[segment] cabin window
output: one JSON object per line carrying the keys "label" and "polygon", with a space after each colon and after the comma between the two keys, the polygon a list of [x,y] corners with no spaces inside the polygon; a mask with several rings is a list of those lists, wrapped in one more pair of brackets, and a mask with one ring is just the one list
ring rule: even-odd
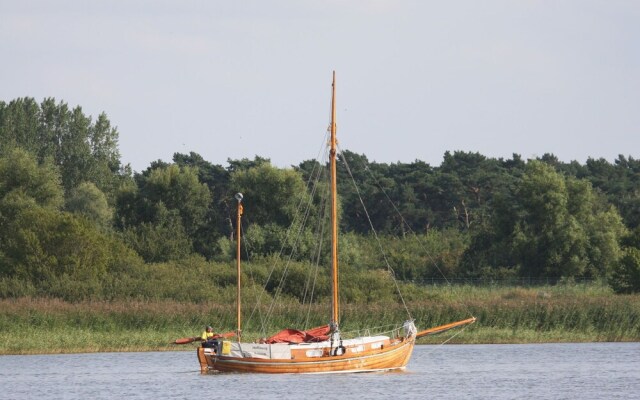
{"label": "cabin window", "polygon": [[354,353],[358,353],[364,351],[364,347],[363,345],[359,345],[350,349]]}
{"label": "cabin window", "polygon": [[372,343],[371,345],[371,349],[379,349],[383,347],[383,342],[375,342],[377,343]]}
{"label": "cabin window", "polygon": [[309,357],[320,357],[323,355],[323,351],[321,350],[307,350],[306,352],[306,356]]}

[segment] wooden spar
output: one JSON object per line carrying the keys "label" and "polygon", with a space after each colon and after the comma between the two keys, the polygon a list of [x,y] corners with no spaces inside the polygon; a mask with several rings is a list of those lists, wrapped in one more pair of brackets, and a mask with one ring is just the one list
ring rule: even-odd
{"label": "wooden spar", "polygon": [[416,334],[416,338],[419,338],[425,336],[439,333],[458,327],[470,324],[476,322],[476,317],[471,318],[443,325],[425,330],[421,331]]}
{"label": "wooden spar", "polygon": [[200,337],[190,337],[186,338],[181,338],[177,339],[172,343],[175,344],[186,344],[191,343],[197,340],[200,340]]}
{"label": "wooden spar", "polygon": [[234,196],[238,200],[237,215],[236,229],[237,235],[236,257],[237,263],[237,294],[236,298],[237,306],[237,326],[236,335],[239,342],[241,339],[241,271],[241,218],[243,211],[243,207],[241,203],[243,197],[241,193],[239,193]]}
{"label": "wooden spar", "polygon": [[332,265],[332,317],[331,321],[334,328],[338,327],[339,321],[338,262],[337,202],[337,186],[336,179],[337,177],[336,166],[336,101],[335,97],[336,89],[335,71],[333,71],[331,111],[331,121],[330,130],[331,134],[330,145],[331,190],[331,213],[332,235],[331,245]]}
{"label": "wooden spar", "polygon": [[228,338],[236,336],[236,332],[225,332],[227,333],[223,333],[214,335],[214,338]]}
{"label": "wooden spar", "polygon": [[[180,338],[174,341],[173,344],[186,344],[191,343],[196,341],[200,341],[203,339],[199,336],[194,337]],[[226,332],[228,333],[217,334],[212,337],[213,339],[220,338],[227,338],[231,337],[236,336],[236,332]]]}

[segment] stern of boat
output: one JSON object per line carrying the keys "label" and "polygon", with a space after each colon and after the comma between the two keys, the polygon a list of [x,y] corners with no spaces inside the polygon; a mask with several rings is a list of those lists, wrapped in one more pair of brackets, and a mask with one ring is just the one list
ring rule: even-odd
{"label": "stern of boat", "polygon": [[205,348],[201,347],[197,347],[197,355],[201,370],[201,373],[205,373],[209,371],[209,368],[205,354]]}

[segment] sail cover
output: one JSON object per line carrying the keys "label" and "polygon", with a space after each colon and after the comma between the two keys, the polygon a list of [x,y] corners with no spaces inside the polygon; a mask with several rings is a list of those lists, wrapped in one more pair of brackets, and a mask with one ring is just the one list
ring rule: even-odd
{"label": "sail cover", "polygon": [[270,337],[263,342],[269,344],[280,343],[299,343],[320,342],[329,339],[330,328],[328,324],[320,327],[313,328],[305,331],[293,329],[285,329]]}

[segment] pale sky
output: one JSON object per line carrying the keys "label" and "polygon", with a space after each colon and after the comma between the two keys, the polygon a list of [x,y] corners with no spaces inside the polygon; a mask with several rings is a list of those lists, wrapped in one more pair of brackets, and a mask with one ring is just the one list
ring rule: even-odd
{"label": "pale sky", "polygon": [[226,159],[264,157],[283,168],[318,156],[329,121],[331,73],[337,72],[338,132],[341,148],[368,155],[369,160],[388,163],[421,160],[437,167],[445,151],[474,151],[490,157],[510,158],[515,152],[527,159],[553,152],[560,160],[585,162],[588,157],[614,160],[620,154],[640,159],[640,1],[557,0],[553,1],[511,0],[428,1],[390,0],[170,1],[0,0],[0,100],[7,102],[19,97],[54,97],[95,117],[103,110],[119,131],[122,162],[140,172],[156,159],[170,161],[174,152],[197,152],[210,162],[226,166]]}

